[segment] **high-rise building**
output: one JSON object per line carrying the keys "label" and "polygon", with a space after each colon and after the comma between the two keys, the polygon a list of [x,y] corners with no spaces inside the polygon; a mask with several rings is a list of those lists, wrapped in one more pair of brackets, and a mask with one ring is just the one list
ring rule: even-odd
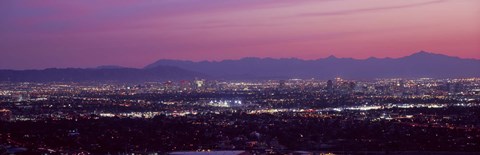
{"label": "high-rise building", "polygon": [[286,84],[286,81],[284,80],[280,80],[279,83],[279,89],[285,89],[286,87],[285,88]]}
{"label": "high-rise building", "polygon": [[194,81],[194,85],[195,89],[200,89],[204,87],[205,87],[205,80],[203,79],[199,79],[201,80],[197,79]]}
{"label": "high-rise building", "polygon": [[332,80],[328,80],[327,82],[327,86],[326,89],[328,93],[333,93],[334,91],[334,85]]}

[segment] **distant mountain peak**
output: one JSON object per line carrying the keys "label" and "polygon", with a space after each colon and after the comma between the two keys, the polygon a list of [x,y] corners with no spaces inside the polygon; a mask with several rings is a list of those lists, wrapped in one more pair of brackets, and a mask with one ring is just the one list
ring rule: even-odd
{"label": "distant mountain peak", "polygon": [[422,50],[416,53],[419,54],[435,54],[427,51]]}
{"label": "distant mountain peak", "polygon": [[422,59],[439,58],[458,58],[456,57],[449,56],[441,54],[440,54],[424,51],[423,50],[405,57],[403,58],[417,58]]}
{"label": "distant mountain peak", "polygon": [[336,56],[332,55],[329,56],[324,59],[338,59]]}
{"label": "distant mountain peak", "polygon": [[441,55],[443,54],[432,53],[434,52],[422,51],[424,50],[411,54],[411,56],[414,55]]}

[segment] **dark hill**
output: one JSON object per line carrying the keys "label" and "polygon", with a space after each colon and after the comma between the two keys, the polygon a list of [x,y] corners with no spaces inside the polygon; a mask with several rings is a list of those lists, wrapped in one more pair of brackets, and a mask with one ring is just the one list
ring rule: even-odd
{"label": "dark hill", "polygon": [[72,68],[58,69],[54,68],[41,70],[0,70],[0,81],[23,82],[40,82],[63,81],[67,82],[98,81],[106,81],[129,82],[161,81],[169,80],[192,79],[195,77],[203,77],[202,74],[175,67],[167,66],[158,66],[153,68],[147,69],[121,68],[87,69]]}

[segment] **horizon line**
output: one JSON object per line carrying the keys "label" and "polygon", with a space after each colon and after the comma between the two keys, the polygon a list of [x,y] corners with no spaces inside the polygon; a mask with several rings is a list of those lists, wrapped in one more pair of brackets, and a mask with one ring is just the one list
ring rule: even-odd
{"label": "horizon line", "polygon": [[247,59],[251,58],[252,59],[259,59],[263,60],[268,59],[278,60],[287,59],[291,59],[305,61],[313,61],[329,59],[346,59],[357,60],[362,61],[372,59],[399,59],[408,57],[416,54],[420,54],[425,53],[423,54],[437,55],[455,58],[467,60],[475,60],[480,61],[480,59],[474,58],[461,58],[463,57],[449,55],[421,50],[422,51],[415,52],[404,56],[396,57],[379,57],[371,56],[367,58],[340,57],[338,57],[332,54],[328,56],[314,59],[304,59],[296,57],[282,57],[278,58],[270,57],[263,57],[247,56],[239,58],[234,59],[212,60],[198,60],[176,59],[159,59],[153,62],[147,64],[142,67],[128,67],[120,65],[110,64],[100,65],[92,67],[49,67],[45,68],[23,69],[12,69],[0,68],[0,70],[12,70],[16,71],[29,70],[35,70],[58,69],[98,69],[101,67],[116,67],[120,68],[139,69],[143,69],[157,62],[162,61],[180,61],[197,63],[204,62],[209,62],[211,63],[229,61],[235,61]]}

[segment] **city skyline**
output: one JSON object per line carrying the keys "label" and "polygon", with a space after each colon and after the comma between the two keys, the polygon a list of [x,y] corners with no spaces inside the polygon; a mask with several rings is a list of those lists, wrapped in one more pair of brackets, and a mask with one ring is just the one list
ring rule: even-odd
{"label": "city skyline", "polygon": [[446,79],[424,78],[405,79],[399,78],[390,78],[367,81],[336,78],[328,80],[304,79],[248,81],[211,80],[205,79],[159,82],[130,83],[93,82],[0,82],[0,152],[31,154],[129,154],[178,154],[197,155],[243,152],[247,154],[294,154],[300,150],[306,154],[372,154],[376,155],[427,154],[446,154],[473,155],[479,153],[480,123],[480,78],[450,78]]}
{"label": "city skyline", "polygon": [[203,1],[190,0],[182,1],[144,1],[140,2],[126,1],[41,1],[1,1],[0,32],[5,35],[0,36],[0,69],[32,69],[77,67],[81,68],[111,65],[139,68],[160,59],[168,59],[201,61],[205,60],[218,61],[248,57],[295,58],[311,60],[333,56],[344,58],[366,59],[370,57],[383,58],[387,57],[396,58],[407,56],[422,50],[442,54],[464,58],[480,59],[480,19],[480,1],[466,0],[379,1],[375,0],[355,1],[290,1],[286,0],[276,1],[219,1],[215,0]]}

